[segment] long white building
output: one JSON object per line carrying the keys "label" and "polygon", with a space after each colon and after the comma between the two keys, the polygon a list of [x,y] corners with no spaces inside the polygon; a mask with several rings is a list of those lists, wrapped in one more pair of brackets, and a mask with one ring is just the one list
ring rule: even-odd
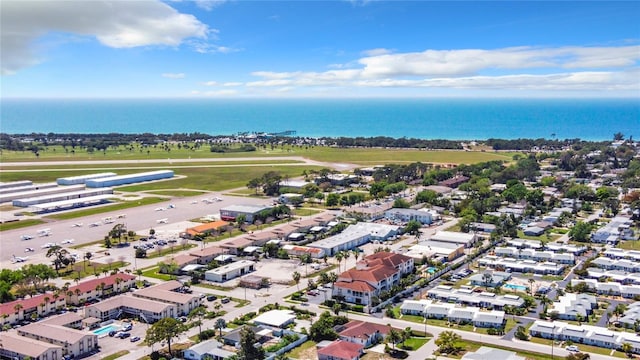
{"label": "long white building", "polygon": [[374,240],[386,240],[398,234],[400,230],[400,226],[365,222],[361,222],[347,227],[343,232],[319,241],[309,244],[307,246],[322,249],[327,256],[332,256],[341,251],[350,250]]}

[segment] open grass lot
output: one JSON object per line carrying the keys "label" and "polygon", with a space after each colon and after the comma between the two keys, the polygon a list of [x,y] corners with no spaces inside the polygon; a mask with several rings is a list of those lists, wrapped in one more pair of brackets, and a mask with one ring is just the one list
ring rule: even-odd
{"label": "open grass lot", "polygon": [[624,241],[620,242],[618,247],[625,250],[640,250],[640,241]]}
{"label": "open grass lot", "polygon": [[317,358],[316,342],[310,340],[305,342],[299,346],[293,349],[289,352],[285,354],[287,358],[298,359],[312,359]]}
{"label": "open grass lot", "polygon": [[310,147],[289,146],[270,148],[260,148],[256,151],[250,152],[224,153],[211,153],[208,147],[204,147],[195,151],[174,147],[168,152],[160,148],[151,147],[129,151],[123,145],[115,149],[111,148],[103,152],[88,153],[84,150],[78,148],[74,154],[68,153],[60,146],[49,146],[46,150],[42,150],[38,157],[28,151],[21,152],[9,151],[3,151],[0,155],[0,162],[33,161],[62,161],[85,160],[137,160],[141,159],[212,158],[230,159],[248,157],[299,156],[318,161],[333,162],[345,162],[361,164],[379,164],[395,162],[407,162],[464,163],[468,164],[485,161],[496,160],[510,161],[515,153],[503,152],[435,150],[364,148]]}
{"label": "open grass lot", "polygon": [[4,223],[0,224],[0,232],[3,231],[10,230],[27,227],[44,223],[44,221],[36,219],[24,219],[26,220],[22,220],[13,222]]}
{"label": "open grass lot", "polygon": [[301,175],[303,170],[320,169],[319,167],[309,166],[257,166],[253,167],[206,168],[196,168],[182,169],[176,171],[176,175],[181,175],[186,177],[167,181],[162,181],[122,187],[117,188],[118,191],[140,191],[178,189],[192,189],[212,191],[218,191],[247,186],[246,185],[248,181],[261,176],[267,172],[272,171],[278,172],[283,176],[296,177]]}
{"label": "open grass lot", "polygon": [[78,260],[73,266],[66,268],[60,269],[60,276],[64,279],[73,279],[77,278],[81,279],[86,277],[93,276],[99,277],[105,275],[104,271],[110,272],[115,269],[128,266],[129,262],[118,261],[108,264],[104,264],[92,262],[87,263],[83,260]]}

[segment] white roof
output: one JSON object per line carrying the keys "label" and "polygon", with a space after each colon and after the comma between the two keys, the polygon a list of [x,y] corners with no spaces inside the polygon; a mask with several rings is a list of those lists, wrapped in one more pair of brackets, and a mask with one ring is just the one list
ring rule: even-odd
{"label": "white roof", "polygon": [[254,322],[258,324],[263,324],[276,327],[280,327],[292,321],[296,317],[294,312],[289,310],[271,310],[260,315],[254,319]]}

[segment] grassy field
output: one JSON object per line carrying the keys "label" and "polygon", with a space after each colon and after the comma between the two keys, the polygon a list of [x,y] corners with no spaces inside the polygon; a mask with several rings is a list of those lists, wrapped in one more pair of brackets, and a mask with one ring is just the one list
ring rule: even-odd
{"label": "grassy field", "polygon": [[17,229],[45,223],[44,222],[44,221],[37,219],[25,219],[23,220],[5,223],[0,224],[0,232],[3,231]]}
{"label": "grassy field", "polygon": [[212,158],[229,159],[230,164],[236,158],[249,157],[300,156],[318,161],[331,162],[345,162],[361,164],[376,164],[405,162],[462,163],[467,164],[492,160],[500,160],[511,161],[514,154],[509,152],[435,150],[401,149],[316,147],[309,147],[287,146],[273,148],[262,148],[252,152],[227,153],[223,154],[210,152],[208,148],[204,148],[194,151],[174,147],[168,152],[159,147],[132,151],[126,150],[124,146],[97,153],[89,153],[78,148],[75,154],[68,153],[60,146],[49,146],[46,150],[42,150],[37,158],[32,152],[3,151],[0,155],[0,162],[33,161],[116,160],[169,159],[189,158],[193,159]]}

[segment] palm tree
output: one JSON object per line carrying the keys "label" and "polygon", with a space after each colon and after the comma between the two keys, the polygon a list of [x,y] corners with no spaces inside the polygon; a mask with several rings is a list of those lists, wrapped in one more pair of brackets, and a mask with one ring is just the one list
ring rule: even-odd
{"label": "palm tree", "polygon": [[530,277],[528,281],[530,285],[530,294],[533,295],[535,294],[534,287],[535,283],[535,279],[531,278]]}
{"label": "palm tree", "polygon": [[395,344],[402,340],[402,334],[397,330],[393,328],[391,328],[387,336],[387,341],[392,344],[393,349],[395,350]]}
{"label": "palm tree", "polygon": [[[405,346],[405,344],[406,340],[410,339],[413,333],[411,327],[406,327],[402,332],[402,338],[403,346]],[[426,334],[425,335],[426,337]]]}
{"label": "palm tree", "polygon": [[14,305],[14,311],[17,313],[19,313],[22,308],[23,310],[23,306],[22,305],[18,303],[19,304]]}
{"label": "palm tree", "polygon": [[226,321],[222,318],[218,318],[215,323],[215,328],[220,330],[220,336],[222,336],[222,331],[226,326]]}
{"label": "palm tree", "polygon": [[341,270],[340,263],[341,265],[341,261],[343,258],[343,253],[341,252],[339,252],[335,254],[335,257],[338,262],[339,267],[338,270],[339,271]]}
{"label": "palm tree", "polygon": [[297,286],[299,292],[299,283],[301,278],[301,274],[299,272],[295,271],[292,275],[293,280]]}
{"label": "palm tree", "polygon": [[83,261],[85,272],[86,270],[86,262],[90,260],[93,256],[91,252],[86,252],[83,257],[84,261],[84,263]]}

